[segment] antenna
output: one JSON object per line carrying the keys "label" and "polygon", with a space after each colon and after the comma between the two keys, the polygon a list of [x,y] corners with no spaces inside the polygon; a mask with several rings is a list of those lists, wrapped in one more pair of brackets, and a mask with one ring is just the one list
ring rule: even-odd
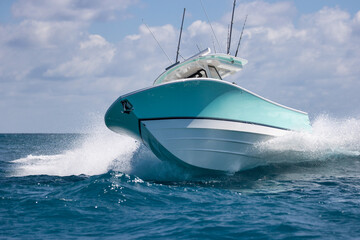
{"label": "antenna", "polygon": [[[208,16],[206,11],[203,5],[201,0],[200,1],[200,3],[203,10],[207,18],[209,24],[211,28],[213,34],[215,38],[221,52],[222,52],[221,45],[220,45],[216,35],[213,28]],[[215,50],[215,46],[214,44],[214,48]]]}
{"label": "antenna", "polygon": [[236,0],[234,0],[232,13],[232,17],[231,21],[230,30],[228,43],[227,54],[231,53],[230,52],[231,41],[232,31],[233,23],[234,13],[236,2]]}
{"label": "antenna", "polygon": [[229,51],[228,52],[229,45],[229,41],[230,31],[230,27],[228,24],[227,38],[227,54]]}
{"label": "antenna", "polygon": [[240,45],[240,44],[242,37],[244,29],[247,19],[247,15],[248,16],[247,14],[242,28],[242,29],[238,44],[235,55],[236,58],[238,53],[238,52]]}
{"label": "antenna", "polygon": [[183,27],[184,20],[186,8],[184,8],[182,20],[180,32],[178,45],[177,50],[176,59],[175,63],[179,62],[178,61],[179,52],[181,40],[182,31]]}
{"label": "antenna", "polygon": [[152,35],[154,39],[157,43],[160,48],[163,52],[171,64],[172,64],[172,62],[169,57],[161,46],[160,44],[153,33],[148,26],[144,21],[142,18],[142,21]]}
{"label": "antenna", "polygon": [[199,47],[197,43],[196,46],[199,52],[201,52],[200,48]]}

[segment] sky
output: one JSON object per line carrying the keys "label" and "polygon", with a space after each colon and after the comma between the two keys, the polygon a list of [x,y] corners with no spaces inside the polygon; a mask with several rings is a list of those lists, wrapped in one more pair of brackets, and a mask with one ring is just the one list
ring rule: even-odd
{"label": "sky", "polygon": [[[227,33],[230,22],[233,0],[201,0],[217,37],[212,35],[210,26],[199,0],[102,0],[2,0],[0,7],[0,133],[50,133],[83,132],[85,127],[95,116],[103,117],[108,107],[122,94],[152,85],[155,79],[170,63],[146,28],[147,24],[173,63],[175,56],[183,8],[187,8],[180,52],[184,59],[198,53],[198,47],[202,49],[209,47],[214,51],[225,51]],[[242,71],[228,79],[253,92],[278,103],[307,112],[312,120],[323,114],[336,118],[359,118],[360,112],[360,1],[355,0],[337,1],[333,0],[297,1],[268,0],[238,1],[236,5],[231,53],[234,53],[244,20],[248,16],[239,52],[239,56],[249,61]]]}

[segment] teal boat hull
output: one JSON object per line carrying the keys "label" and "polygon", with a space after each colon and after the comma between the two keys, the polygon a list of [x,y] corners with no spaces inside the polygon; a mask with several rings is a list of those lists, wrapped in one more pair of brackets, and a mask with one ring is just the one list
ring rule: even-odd
{"label": "teal boat hull", "polygon": [[127,134],[141,141],[147,146],[162,160],[182,162],[188,165],[206,169],[235,172],[259,165],[261,161],[254,152],[253,145],[259,141],[263,141],[275,136],[280,136],[290,131],[311,131],[310,121],[306,113],[286,107],[263,98],[239,86],[225,81],[210,79],[187,79],[154,86],[122,96],[114,102],[105,115],[105,122],[108,128],[116,132]]}

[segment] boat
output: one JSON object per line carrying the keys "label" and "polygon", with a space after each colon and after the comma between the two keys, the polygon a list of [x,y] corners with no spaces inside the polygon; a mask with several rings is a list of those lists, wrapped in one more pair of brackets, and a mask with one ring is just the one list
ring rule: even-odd
{"label": "boat", "polygon": [[121,96],[110,106],[105,115],[106,126],[113,131],[131,136],[144,144],[161,160],[168,161],[187,167],[226,172],[235,172],[255,167],[263,163],[264,159],[259,156],[256,146],[257,143],[295,131],[311,131],[310,121],[307,113],[281,105],[258,95],[234,83],[229,82],[223,79],[242,70],[248,60],[226,53],[214,53],[208,48],[181,62],[178,62],[165,70],[154,82],[152,86],[129,93]]}

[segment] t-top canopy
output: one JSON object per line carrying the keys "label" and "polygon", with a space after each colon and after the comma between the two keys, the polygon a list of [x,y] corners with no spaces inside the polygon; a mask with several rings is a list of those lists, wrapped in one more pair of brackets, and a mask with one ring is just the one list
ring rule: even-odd
{"label": "t-top canopy", "polygon": [[163,73],[154,81],[154,85],[156,85],[164,83],[181,79],[192,78],[211,78],[222,79],[241,70],[247,62],[247,60],[229,55],[220,53],[210,54],[210,49],[208,48],[203,51],[197,54],[181,63],[174,65],[169,68]]}

